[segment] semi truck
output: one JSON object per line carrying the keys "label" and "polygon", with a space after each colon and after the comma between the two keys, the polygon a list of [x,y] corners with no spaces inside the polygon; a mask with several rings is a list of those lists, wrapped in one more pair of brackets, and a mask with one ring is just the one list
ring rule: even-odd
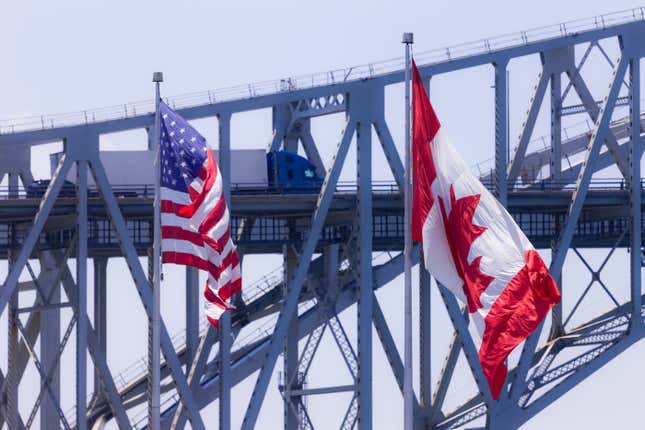
{"label": "semi truck", "polygon": [[[316,167],[307,159],[295,153],[284,151],[265,152],[261,149],[241,149],[231,151],[231,191],[241,193],[266,193],[299,194],[318,193],[324,179],[316,174]],[[137,151],[101,151],[99,156],[111,186],[116,194],[121,197],[137,196],[144,190],[145,194],[150,194],[154,181],[153,163],[156,151],[148,150]],[[49,183],[49,179],[36,181],[27,191],[28,197],[37,197],[43,195]],[[50,154],[50,166],[52,175],[63,154],[63,152]],[[66,190],[76,181],[76,169],[73,165],[66,177]],[[95,188],[93,175],[88,175],[88,186]],[[214,151],[217,160],[219,151]]]}

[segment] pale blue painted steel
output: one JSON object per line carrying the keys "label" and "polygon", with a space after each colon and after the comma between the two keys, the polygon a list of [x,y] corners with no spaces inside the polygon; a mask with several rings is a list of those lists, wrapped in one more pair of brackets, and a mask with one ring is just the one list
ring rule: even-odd
{"label": "pale blue painted steel", "polygon": [[[574,374],[547,393],[532,403],[521,399],[528,399],[533,391],[529,384],[541,384],[534,374],[526,381],[527,370],[535,364],[534,352],[537,340],[535,336],[529,341],[520,361],[520,365],[517,371],[511,371],[512,389],[510,396],[511,400],[503,402],[495,412],[496,419],[504,418],[504,422],[509,426],[516,426],[526,421],[529,417],[534,415],[563,394],[623,350],[643,334],[636,334],[626,340],[622,334],[613,340],[614,332],[602,333],[608,340],[604,341],[608,349],[599,356],[583,355],[581,360],[590,360],[585,367],[577,368]],[[458,58],[426,65],[421,67],[421,72],[424,77],[488,63],[505,64],[511,58],[568,47],[585,42],[595,42],[601,37],[608,37],[626,34],[632,32],[639,34],[643,34],[643,23],[638,22],[588,31],[582,31],[575,34],[564,32],[565,35],[553,39],[538,41],[462,58]],[[617,101],[618,93],[617,88],[622,80],[621,69],[623,74],[626,68],[625,62],[627,58],[624,54],[617,66],[617,73],[610,94],[599,113],[596,107],[597,123],[588,153],[587,164],[582,168],[572,168],[567,172],[563,172],[563,177],[569,177],[572,172],[580,174],[578,189],[574,195],[573,203],[569,211],[570,219],[576,219],[579,212],[587,190],[591,174],[601,166],[612,164],[614,157],[624,173],[624,165],[620,159],[627,160],[627,146],[622,144],[619,149],[612,141],[612,137],[608,132],[608,123],[611,116],[611,110]],[[280,105],[285,106],[289,103],[299,103],[308,97],[325,97],[331,94],[344,93],[354,97],[364,91],[365,83],[360,81],[347,81],[303,90],[293,90],[255,97],[251,93],[251,98],[191,107],[180,109],[181,113],[190,119],[195,118],[214,115],[229,112],[236,112]],[[89,135],[111,131],[130,129],[149,125],[151,121],[151,115],[140,115],[124,119],[110,121],[82,126],[71,126],[59,128],[0,135],[0,145],[24,140],[39,141],[61,137],[68,137],[80,131]],[[251,368],[257,369],[262,362],[265,367],[272,369],[276,358],[275,347],[267,338],[264,343],[251,353],[256,355],[247,357],[244,365],[236,366],[231,373],[232,381],[224,385],[230,386],[249,374]],[[485,412],[485,407],[481,406],[482,396],[475,396],[463,406],[454,412],[449,412],[446,419],[440,423],[433,419],[433,424],[440,428],[448,428],[456,423],[465,422]],[[368,106],[364,106],[357,112],[362,119],[365,114],[373,121],[383,144],[387,156],[394,155],[394,161],[390,160],[394,175],[398,179],[397,171],[400,164],[397,153],[384,120],[377,120],[378,115],[369,112]],[[202,373],[200,369],[195,375],[196,381],[190,385],[199,400],[193,404],[190,395],[186,396],[186,385],[179,378],[178,382],[180,393],[183,389],[182,397],[188,403],[191,414],[198,413],[197,404],[201,407],[213,398],[213,389],[207,396],[203,390],[197,390],[195,384],[199,384],[199,377]],[[382,93],[383,86],[402,81],[404,75],[399,70],[368,78],[371,96]],[[588,92],[584,83],[579,77],[579,73],[569,68],[567,71],[586,108],[590,115],[594,110],[591,103],[595,106],[595,102]],[[566,226],[570,229],[563,232],[561,244],[556,255],[555,270],[556,275],[561,272],[564,259],[562,255],[564,248],[569,246],[573,233],[571,233],[575,226],[573,222],[568,222]],[[620,309],[629,310],[635,315],[634,321],[638,321],[642,324],[642,315],[640,305],[642,298],[639,293],[640,285],[632,284],[632,291],[633,301],[627,305],[621,306]],[[262,391],[261,395],[254,394],[251,404],[252,413],[256,419],[268,380],[267,371],[269,375],[272,370],[263,370],[262,379],[256,388]],[[496,82],[499,93],[496,102],[497,119],[506,122],[506,115],[500,115],[501,109],[507,102],[504,90],[502,98],[501,90],[504,85],[499,84],[505,80],[505,75],[498,72]],[[496,133],[497,139],[496,154],[505,156],[507,143],[505,137],[508,124],[504,123]],[[540,369],[545,377],[552,377],[560,372],[557,368],[549,370],[549,366],[546,362]],[[458,352],[460,348],[454,347],[449,357],[449,362],[444,375],[449,377],[454,369],[451,358],[457,355],[453,352]],[[506,160],[497,156],[497,172],[506,172]],[[127,257],[130,264],[135,257],[134,249],[131,241],[123,247],[129,249]],[[632,100],[632,109],[637,106],[636,110],[632,112],[632,122],[638,121],[638,111],[640,107],[637,100]],[[603,141],[607,141],[611,153],[599,155],[599,148]],[[633,186],[630,200],[632,204],[640,199],[640,192],[634,192],[638,189]],[[52,199],[48,192],[41,207],[40,216],[44,206],[48,205],[51,210]],[[631,246],[633,251],[641,247],[634,242],[636,235],[640,241],[640,235],[634,229]],[[299,299],[297,294],[289,296],[291,307],[294,311]],[[505,200],[503,193],[506,187],[501,185],[506,179],[504,174],[499,183],[501,201]],[[300,335],[312,329],[312,323],[307,323],[299,328]],[[642,215],[636,210],[641,204],[633,205],[632,215],[633,219]],[[7,290],[3,288],[0,304],[2,310],[6,303],[5,296]],[[32,229],[28,238],[37,239],[40,230]],[[280,336],[284,335],[284,322],[275,329]],[[135,281],[140,280],[140,267],[133,270]],[[378,284],[378,279],[383,272],[374,270],[374,283]],[[469,335],[465,334],[456,341],[469,343]],[[637,252],[631,252],[632,267],[635,268]],[[640,172],[636,173],[633,165],[629,172],[630,177],[640,176]],[[178,377],[176,362],[171,358],[171,366]],[[342,299],[347,306],[352,302],[351,295]],[[552,133],[558,131],[559,125],[554,123],[552,127]],[[299,264],[298,269],[304,266],[303,272],[307,271],[308,262],[304,264]],[[311,320],[308,314],[300,317],[304,322]],[[636,276],[636,271],[640,276],[640,269],[632,270],[632,279]],[[91,333],[88,339],[88,348],[92,350]],[[437,397],[440,408],[442,401],[441,391]],[[14,275],[14,288],[17,275],[12,271],[7,279]],[[438,391],[447,386],[441,380]],[[461,319],[457,319],[457,325],[466,325]],[[633,138],[637,135],[636,128],[632,128]],[[206,356],[199,366],[205,367]],[[266,360],[265,352],[270,352],[269,360]],[[368,268],[361,268],[362,277]],[[203,386],[208,386],[210,382],[205,380]],[[141,294],[143,287],[137,283]],[[116,228],[123,227],[123,220],[121,217],[121,225]],[[459,313],[453,309],[452,316]],[[382,108],[382,99],[377,104]],[[635,42],[639,47],[643,42]],[[634,92],[640,89],[637,84]],[[386,332],[388,323],[384,323]],[[364,254],[360,260],[365,261]],[[211,342],[206,349],[210,350]],[[372,273],[371,262],[369,272]],[[552,171],[558,171],[556,166]],[[365,189],[365,183],[360,186]],[[212,329],[207,332],[212,335]],[[439,409],[439,415],[444,413]],[[497,421],[489,424],[496,425]],[[333,166],[339,170],[340,166]],[[310,259],[311,254],[305,258]],[[319,224],[324,220],[318,220]],[[560,92],[555,90],[551,93]],[[21,255],[25,252],[24,247]],[[321,201],[324,197],[319,202],[319,210]],[[212,367],[210,371],[212,376]],[[466,412],[469,407],[470,411]]]}
{"label": "pale blue painted steel", "polygon": [[[120,241],[122,250],[147,314],[150,318],[152,310],[152,290],[139,261],[131,239],[127,233],[125,222],[118,206],[105,172],[97,154],[95,158],[90,160],[90,166],[96,182],[99,186],[107,209]],[[185,377],[182,371],[181,364],[177,356],[164,323],[161,320],[160,327],[161,331],[160,336],[161,349],[170,368],[182,402],[188,411],[193,428],[204,429],[204,425]]]}
{"label": "pale blue painted steel", "polygon": [[[88,328],[87,339],[87,345],[101,382],[101,387],[107,398],[113,415],[120,429],[131,429],[130,424],[122,401],[119,395],[119,392],[115,384],[115,380],[107,364],[106,355],[102,349],[98,337],[98,333],[94,331],[89,321],[89,317],[85,314],[86,323]],[[61,281],[67,297],[73,302],[77,301],[77,287],[70,270],[66,262],[66,258],[59,253],[53,252],[58,265],[61,269]]]}
{"label": "pale blue painted steel", "polygon": [[600,148],[606,134],[615,103],[622,81],[628,63],[628,59],[622,56],[613,73],[611,85],[607,96],[602,106],[592,135],[590,141],[582,170],[579,175],[578,179],[567,216],[567,220],[561,235],[558,240],[557,251],[551,264],[550,271],[555,278],[560,276],[568,248],[574,233],[575,225],[583,205],[593,172],[593,167],[600,151]]}
{"label": "pale blue painted steel", "polygon": [[358,422],[358,430],[372,429],[372,373],[372,321],[373,305],[372,256],[372,177],[371,166],[372,162],[371,149],[371,140],[372,132],[371,121],[366,118],[361,118],[357,126],[356,138],[357,144],[357,176],[358,188],[357,217],[359,225],[358,241],[359,251],[359,270],[358,321],[358,360],[359,364],[358,379],[358,405],[359,409]]}
{"label": "pale blue painted steel", "polygon": [[[93,310],[94,314],[93,321],[99,351],[105,356],[107,349],[107,273],[108,257],[93,257],[94,269],[94,279]],[[98,366],[95,366],[94,379],[94,399],[103,396]]]}
{"label": "pale blue painted steel", "polygon": [[[220,362],[220,388],[219,423],[220,430],[230,430],[231,426],[231,393],[230,356],[233,339],[232,338],[230,312],[225,312],[220,319],[219,331],[220,337],[219,364]],[[230,196],[231,159],[230,152],[230,133],[231,115],[229,112],[218,115],[219,123],[219,167],[222,178],[223,190],[225,196],[227,207],[230,208],[231,201]]]}
{"label": "pale blue painted steel", "polygon": [[461,345],[480,392],[484,396],[484,401],[489,410],[494,409],[495,405],[486,379],[484,375],[480,364],[476,347],[468,331],[468,326],[455,297],[447,288],[440,284],[437,284],[450,318],[460,338]]}
{"label": "pale blue painted steel", "polygon": [[553,71],[550,77],[551,109],[550,146],[549,169],[550,180],[559,180],[562,172],[562,126],[561,122],[562,114],[562,100],[561,71]]}
{"label": "pale blue painted steel", "polygon": [[[522,126],[520,135],[512,157],[513,157],[508,168],[508,184],[513,185],[518,177],[527,148],[533,132],[549,79],[549,74],[544,65],[538,76],[538,82],[535,86],[530,101],[530,105],[527,111],[526,118]],[[496,124],[496,131],[498,126]]]}
{"label": "pale blue painted steel", "polygon": [[87,160],[77,161],[77,213],[78,219],[77,238],[78,242],[76,263],[77,269],[77,307],[76,354],[76,426],[78,430],[87,430],[87,339],[88,335],[87,312],[87,290],[88,218]]}
{"label": "pale blue painted steel", "polygon": [[185,339],[187,356],[188,362],[192,362],[195,356],[199,343],[200,316],[199,311],[200,298],[199,271],[195,267],[186,266],[185,271],[185,322],[186,330]]}
{"label": "pale blue painted steel", "polygon": [[21,249],[13,264],[5,281],[0,296],[0,315],[4,309],[15,290],[20,274],[28,259],[35,245],[64,182],[64,180],[73,162],[67,155],[63,155],[49,184],[34,220],[34,222],[26,239],[22,245]]}
{"label": "pale blue painted steel", "polygon": [[[574,228],[582,207],[593,171],[593,167],[608,126],[611,115],[627,65],[627,59],[623,55],[614,70],[612,82],[607,96],[604,102],[586,153],[585,162],[579,175],[568,213],[564,228],[557,242],[556,251],[551,263],[550,269],[552,276],[556,279],[560,277],[565,258],[574,233]],[[524,389],[525,377],[528,372],[543,324],[543,322],[526,341],[518,365],[518,369],[511,390],[511,399],[516,400]]]}
{"label": "pale blue painted steel", "polygon": [[432,414],[432,384],[431,371],[432,367],[431,328],[431,277],[426,268],[422,257],[419,261],[419,365],[419,394],[421,406],[423,409],[422,415],[428,419]]}
{"label": "pale blue painted steel", "polygon": [[383,117],[379,116],[374,123],[374,127],[386,157],[394,178],[400,190],[404,190],[404,168],[389,129]]}
{"label": "pale blue painted steel", "polygon": [[299,295],[305,279],[307,270],[325,220],[347,151],[357,124],[350,118],[345,129],[332,165],[326,176],[312,219],[311,227],[306,242],[303,247],[298,265],[291,281],[292,288],[289,292],[277,322],[275,331],[270,343],[270,347],[259,375],[242,425],[243,429],[249,430],[255,427],[256,420],[271,376],[272,371],[283,344],[290,320],[294,316],[297,306]]}
{"label": "pale blue painted steel", "polygon": [[641,200],[642,196],[641,185],[641,167],[642,147],[641,138],[640,105],[641,90],[640,85],[640,66],[641,56],[637,55],[629,60],[629,66],[630,74],[629,78],[630,113],[631,140],[630,149],[630,171],[631,175],[630,182],[631,186],[630,192],[631,227],[630,236],[631,244],[630,255],[631,313],[630,331],[634,332],[643,331],[644,323],[641,313],[642,303],[642,293],[641,280],[643,261],[642,242],[640,228],[642,220]]}
{"label": "pale blue painted steel", "polygon": [[500,61],[493,64],[494,68],[495,94],[495,177],[495,189],[497,198],[503,206],[506,206],[508,198],[507,175],[508,128],[508,90],[507,61]]}

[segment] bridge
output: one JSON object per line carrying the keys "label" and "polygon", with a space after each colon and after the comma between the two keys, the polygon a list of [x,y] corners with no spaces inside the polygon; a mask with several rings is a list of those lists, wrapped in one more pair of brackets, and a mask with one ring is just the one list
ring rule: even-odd
{"label": "bridge", "polygon": [[[254,389],[244,412],[243,428],[264,427],[257,419],[280,355],[284,364],[278,388],[284,402],[284,428],[316,428],[307,407],[315,396],[352,395],[346,409],[337,413],[341,428],[379,428],[372,420],[372,381],[376,372],[390,372],[401,389],[403,382],[402,357],[376,293],[402,273],[403,216],[402,201],[403,167],[385,115],[385,90],[404,81],[401,58],[380,63],[170,98],[168,103],[187,119],[218,118],[220,165],[231,203],[233,233],[242,254],[283,254],[283,265],[244,289],[230,318],[225,318],[219,331],[200,323],[198,278],[194,269],[186,269],[185,330],[172,337],[162,323],[162,424],[164,428],[205,428],[201,410],[217,400],[222,430],[231,427],[231,388],[254,377]],[[419,367],[414,422],[418,429],[517,428],[545,409],[645,335],[641,282],[643,219],[641,164],[644,118],[640,105],[640,60],[645,52],[645,12],[637,9],[416,54],[420,72],[429,85],[431,77],[489,64],[495,80],[495,158],[472,169],[506,207],[537,248],[552,250],[550,269],[562,292],[564,301],[510,361],[508,381],[499,400],[493,400],[479,365],[466,314],[452,295],[437,285],[454,330],[440,374],[431,379],[430,363],[439,355],[431,348],[430,331],[437,319],[430,311],[431,276],[420,269],[418,333]],[[39,418],[41,428],[102,428],[113,421],[119,428],[145,428],[149,369],[145,358],[132,356],[133,366],[119,373],[107,360],[107,325],[119,312],[106,306],[109,258],[124,258],[149,319],[152,301],[151,283],[139,257],[148,256],[152,242],[152,188],[148,183],[121,188],[111,185],[99,157],[99,137],[104,134],[152,127],[152,101],[68,114],[0,121],[0,179],[7,176],[8,186],[0,191],[0,254],[9,267],[0,292],[0,313],[7,313],[9,366],[0,373],[0,424],[12,429],[31,428]],[[230,182],[231,117],[241,112],[272,108],[273,123],[267,150],[301,151],[326,178],[317,193],[287,194],[251,190]],[[511,60],[532,56],[540,58],[534,90],[528,95],[526,117],[512,152],[508,134],[508,72]],[[334,339],[350,377],[347,385],[312,387],[306,381],[326,329]],[[31,147],[62,140],[65,149],[44,195],[32,197],[25,191],[33,181]],[[324,163],[310,127],[320,117],[340,113],[346,116],[332,160]],[[76,334],[76,402],[69,411],[61,406],[61,357],[74,330]],[[603,52],[612,69],[606,93],[594,95],[581,73],[591,52]],[[601,280],[600,274],[618,247],[630,251],[623,267],[629,278],[627,289]],[[471,390],[455,407],[446,401],[461,356],[472,374]],[[611,308],[581,322],[577,313],[591,288],[606,292]],[[573,289],[562,284],[562,273],[573,258],[579,259],[591,274],[591,282]],[[536,121],[542,104],[550,104],[551,136],[534,140]],[[373,152],[383,150],[393,181],[375,181],[372,169]],[[36,398],[26,398],[21,390],[29,364],[34,364],[41,387]],[[351,145],[356,145],[356,181],[339,182]],[[583,252],[589,248],[606,250],[607,257],[599,268],[593,268]],[[378,341],[385,353],[390,369],[373,369],[373,349]],[[351,339],[339,315],[344,312],[356,312],[356,340]],[[73,165],[78,173],[74,197],[60,192]],[[568,130],[561,124],[566,115],[584,116],[584,129]],[[94,288],[95,307],[90,321],[87,289]],[[61,333],[62,311],[70,309],[72,315]],[[94,372],[94,392],[88,393],[88,368]],[[88,260],[94,262],[94,282],[87,280]],[[621,56],[612,62],[606,50],[611,45]],[[90,187],[86,181],[88,168],[97,185]],[[619,107],[628,107],[628,114],[619,115]],[[608,169],[618,177],[602,176]]]}

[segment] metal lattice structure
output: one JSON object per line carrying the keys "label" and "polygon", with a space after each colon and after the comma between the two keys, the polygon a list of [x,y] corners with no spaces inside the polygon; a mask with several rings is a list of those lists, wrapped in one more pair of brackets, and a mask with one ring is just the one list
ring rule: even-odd
{"label": "metal lattice structure", "polygon": [[[278,387],[284,403],[284,428],[315,428],[307,407],[312,396],[351,392],[351,400],[339,417],[341,428],[378,428],[372,421],[373,326],[400,389],[403,384],[403,361],[375,292],[402,272],[403,220],[403,167],[384,114],[386,87],[403,82],[402,59],[363,66],[168,99],[185,119],[218,117],[220,167],[231,192],[232,225],[242,254],[271,253],[284,255],[283,273],[273,272],[246,289],[230,322],[230,331],[199,326],[197,275],[191,268],[186,271],[186,332],[172,339],[162,321],[162,427],[204,429],[200,410],[218,400],[221,429],[230,429],[230,388],[260,371],[243,420],[243,429],[254,428],[279,356],[285,360]],[[645,12],[637,9],[415,55],[424,79],[486,64],[493,68],[495,84],[495,155],[493,168],[480,171],[482,181],[493,190],[537,248],[552,248],[551,274],[561,280],[566,258],[580,258],[592,277],[580,295],[559,283],[565,300],[575,304],[568,315],[558,305],[553,311],[548,334],[541,328],[526,341],[499,400],[493,400],[484,379],[465,315],[453,295],[439,288],[455,333],[436,384],[430,379],[431,278],[421,270],[419,335],[420,367],[415,413],[417,428],[452,429],[485,420],[487,428],[518,428],[645,335],[641,282],[643,220],[641,194],[642,117],[640,103],[640,60],[645,53]],[[112,419],[122,429],[146,427],[131,411],[144,403],[149,388],[145,361],[117,376],[106,359],[106,328],[110,316],[105,304],[108,258],[124,257],[149,318],[152,299],[151,283],[139,257],[146,256],[152,244],[152,187],[131,188],[129,198],[117,199],[99,157],[99,135],[120,131],[149,128],[153,123],[152,101],[74,114],[0,122],[0,179],[7,176],[9,186],[0,199],[0,252],[10,267],[0,290],[0,313],[6,313],[8,324],[8,366],[0,375],[0,424],[12,429],[31,428],[39,411],[41,428],[99,428]],[[318,195],[247,194],[230,183],[231,115],[267,107],[273,110],[272,138],[267,150],[302,151],[326,179]],[[519,137],[509,160],[507,68],[512,59],[537,55],[541,65]],[[349,376],[346,385],[312,388],[306,378],[325,332],[334,340]],[[33,181],[30,166],[30,147],[52,141],[64,141],[64,153],[42,198],[27,198],[23,189]],[[347,119],[332,160],[325,166],[310,129],[317,117],[340,113]],[[74,329],[76,333],[76,407],[68,414],[61,408],[60,358]],[[599,275],[616,248],[629,249],[629,301],[620,304],[614,286],[604,283]],[[591,51],[599,50],[613,67],[606,93],[594,96],[581,73]],[[475,389],[463,403],[449,410],[444,403],[462,352],[473,375]],[[572,317],[591,288],[604,290],[614,306],[611,310],[572,328]],[[29,361],[35,365],[42,386],[29,415],[19,414],[19,388]],[[372,181],[373,130],[386,157],[395,182],[384,184]],[[551,134],[540,149],[528,150],[541,105],[550,104]],[[589,130],[574,136],[563,136],[562,116],[588,115]],[[356,142],[356,182],[348,185],[338,181],[352,143]],[[609,248],[607,259],[595,270],[585,257],[582,248]],[[338,315],[348,309],[356,310],[356,342],[351,341]],[[67,174],[74,165],[77,173],[75,198],[61,194]],[[593,174],[613,165],[622,177],[616,180],[594,179]],[[87,396],[87,364],[95,370],[95,392]],[[87,314],[87,290],[94,287],[93,325]],[[614,63],[606,53],[604,45],[615,43],[621,56]],[[73,314],[61,334],[61,308],[72,308]],[[628,117],[615,118],[616,106],[629,106]],[[87,262],[94,261],[94,281],[88,283]],[[97,187],[88,187],[88,172],[93,176]],[[580,99],[567,106],[569,93]],[[67,263],[75,258],[75,276]],[[31,281],[19,281],[22,273],[28,273]]]}

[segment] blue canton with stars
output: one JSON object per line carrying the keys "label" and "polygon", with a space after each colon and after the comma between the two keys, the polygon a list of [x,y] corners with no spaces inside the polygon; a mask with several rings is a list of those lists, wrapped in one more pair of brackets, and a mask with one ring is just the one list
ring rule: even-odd
{"label": "blue canton with stars", "polygon": [[188,192],[188,186],[198,174],[207,157],[208,145],[205,138],[201,135],[180,116],[164,103],[160,102],[161,129],[160,134],[161,156],[161,186],[183,192]]}

